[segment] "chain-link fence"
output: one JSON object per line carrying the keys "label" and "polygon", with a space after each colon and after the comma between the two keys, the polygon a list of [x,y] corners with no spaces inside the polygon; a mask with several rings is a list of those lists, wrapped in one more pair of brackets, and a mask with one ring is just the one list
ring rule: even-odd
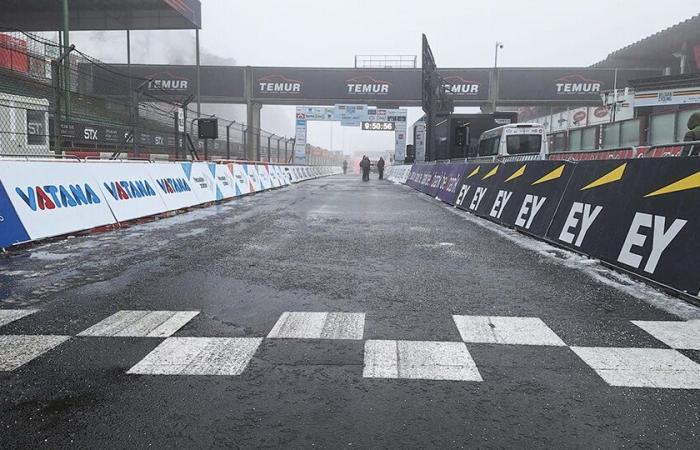
{"label": "chain-link fence", "polygon": [[[130,76],[124,68],[108,65],[88,56],[73,47],[66,49],[60,44],[38,34],[0,30],[0,155],[44,156],[69,155],[94,158],[203,159],[241,159],[277,162],[292,162],[293,146],[292,140],[224,118],[218,118],[218,139],[198,139],[197,113],[190,108],[192,97],[175,99],[151,80]],[[96,94],[93,88],[97,83],[106,94]]]}

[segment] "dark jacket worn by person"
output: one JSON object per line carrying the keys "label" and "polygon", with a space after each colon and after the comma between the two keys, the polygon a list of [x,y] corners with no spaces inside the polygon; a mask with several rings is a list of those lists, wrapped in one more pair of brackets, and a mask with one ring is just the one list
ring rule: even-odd
{"label": "dark jacket worn by person", "polygon": [[[684,141],[700,141],[700,112],[694,112],[689,118],[687,124],[688,130],[684,137]],[[682,156],[700,156],[700,144],[695,144],[693,145],[685,145],[682,152]]]}

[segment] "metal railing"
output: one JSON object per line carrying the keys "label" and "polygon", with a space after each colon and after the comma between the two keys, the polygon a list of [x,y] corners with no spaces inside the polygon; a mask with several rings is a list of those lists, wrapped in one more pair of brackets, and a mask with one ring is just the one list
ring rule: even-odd
{"label": "metal railing", "polygon": [[[280,162],[292,160],[293,140],[225,118],[219,118],[219,138],[214,140],[198,140],[197,135],[197,113],[189,107],[193,97],[179,98],[152,86],[149,80],[131,76],[121,67],[106,64],[81,52],[73,46],[67,49],[41,35],[14,30],[0,30],[0,122],[0,155],[29,155],[34,156],[71,155],[83,158],[160,158],[173,160],[222,158]],[[96,82],[110,87],[99,91],[113,94],[98,94],[93,87]],[[201,117],[213,117],[202,113]]]}

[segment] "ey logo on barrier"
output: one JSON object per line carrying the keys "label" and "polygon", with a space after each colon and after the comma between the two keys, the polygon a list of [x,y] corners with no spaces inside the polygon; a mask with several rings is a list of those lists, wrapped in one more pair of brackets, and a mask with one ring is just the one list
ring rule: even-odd
{"label": "ey logo on barrier", "polygon": [[33,187],[29,186],[24,190],[16,186],[15,191],[18,195],[27,205],[33,211],[42,210],[52,210],[58,208],[75,207],[83,205],[99,204],[102,201],[89,184],[85,183],[82,187],[78,184],[65,186],[63,185],[46,185],[42,187],[38,186]]}
{"label": "ey logo on barrier", "polygon": [[503,190],[499,190],[489,215],[494,218],[500,218],[505,208],[513,193],[513,192]]}
{"label": "ey logo on barrier", "polygon": [[162,179],[157,179],[156,181],[158,185],[164,193],[169,194],[179,193],[186,192],[190,192],[191,188],[185,179],[181,178],[166,178]]}
{"label": "ey logo on barrier", "polygon": [[586,235],[589,229],[602,210],[602,206],[578,202],[574,202],[572,206],[559,236],[559,240],[573,245],[577,247],[581,246]]}
{"label": "ey logo on barrier", "polygon": [[[662,254],[673,240],[683,228],[687,224],[687,220],[681,219],[675,219],[666,229],[666,217],[663,216],[637,212],[633,219],[627,235],[617,259],[619,262],[638,269],[640,268],[645,257],[646,261],[643,270],[648,273],[653,274],[656,268]],[[644,248],[646,240],[651,236],[651,249],[648,254],[642,255],[634,251],[634,247]],[[644,229],[650,230],[645,234],[640,231]]]}
{"label": "ey logo on barrier", "polygon": [[107,190],[115,200],[127,200],[131,199],[156,196],[156,193],[150,185],[147,180],[138,180],[134,181],[128,181],[104,182],[103,184]]}

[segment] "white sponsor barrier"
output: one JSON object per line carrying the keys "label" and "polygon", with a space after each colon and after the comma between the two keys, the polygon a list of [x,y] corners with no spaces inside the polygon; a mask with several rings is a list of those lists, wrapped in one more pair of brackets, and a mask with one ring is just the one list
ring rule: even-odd
{"label": "white sponsor barrier", "polygon": [[235,163],[229,163],[228,166],[233,175],[235,184],[235,196],[245,195],[251,192],[251,185],[247,173],[247,168],[245,164]]}
{"label": "white sponsor barrier", "polygon": [[278,177],[279,181],[280,179],[281,186],[286,186],[290,184],[291,184],[291,179],[289,175],[288,174],[288,167],[286,166],[273,166],[275,171],[277,171]]}
{"label": "white sponsor barrier", "polygon": [[217,194],[217,189],[215,179],[216,167],[215,163],[196,162],[191,163],[190,182],[194,193],[199,203],[207,203],[222,199],[224,197]]}
{"label": "white sponsor barrier", "polygon": [[109,207],[106,199],[89,169],[89,165],[75,162],[7,161],[3,160],[0,164],[0,179],[5,189],[8,199],[31,241],[61,235],[105,225],[115,224],[116,220]]}
{"label": "white sponsor barrier", "polygon": [[409,176],[411,171],[412,165],[405,165],[393,166],[393,165],[388,167],[385,173],[385,178],[390,181],[398,183],[405,184]]}
{"label": "white sponsor barrier", "polygon": [[78,166],[91,175],[106,199],[108,205],[117,221],[121,222],[158,214],[167,211],[168,207],[156,188],[156,184],[147,169],[152,164],[141,162],[104,162],[92,161]]}
{"label": "white sponsor barrier", "polygon": [[268,168],[272,188],[277,188],[281,186],[282,186],[282,184],[279,178],[279,173],[276,168],[276,166],[270,165]]}
{"label": "white sponsor barrier", "polygon": [[189,181],[191,164],[187,163],[174,163],[159,162],[147,164],[147,170],[155,184],[155,188],[163,200],[168,211],[176,210],[193,206],[199,204],[198,200],[193,191],[190,180]]}
{"label": "white sponsor barrier", "polygon": [[295,183],[299,180],[297,167],[295,166],[287,166],[283,169],[285,169],[287,178],[288,179],[290,184]]}
{"label": "white sponsor barrier", "polygon": [[215,175],[217,188],[223,199],[231,198],[236,196],[236,188],[233,174],[227,164],[215,164]]}
{"label": "white sponsor barrier", "polygon": [[257,164],[258,177],[260,181],[262,191],[263,190],[267,190],[272,188],[272,184],[270,179],[270,175],[266,164]]}
{"label": "white sponsor barrier", "polygon": [[131,161],[37,161],[2,159],[0,165],[0,247],[7,247],[21,243],[90,229],[155,215],[286,185],[302,180],[341,172],[339,167],[278,166],[269,164],[189,162],[178,163]]}

